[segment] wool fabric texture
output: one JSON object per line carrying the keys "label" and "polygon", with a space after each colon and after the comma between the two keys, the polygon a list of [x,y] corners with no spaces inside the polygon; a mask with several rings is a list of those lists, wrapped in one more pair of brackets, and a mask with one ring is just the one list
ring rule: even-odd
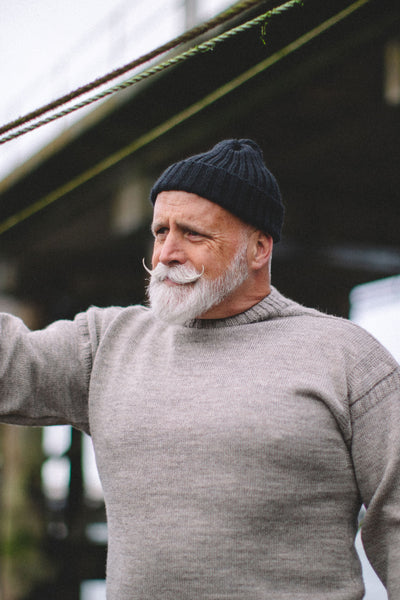
{"label": "wool fabric texture", "polygon": [[219,142],[210,150],[204,153],[198,154],[175,163],[168,167],[155,183],[149,196],[153,206],[159,193],[163,191],[183,191],[196,194],[221,206],[247,223],[271,235],[275,243],[280,240],[284,214],[284,208],[279,187],[274,176],[265,165],[261,148],[251,139],[231,139]]}
{"label": "wool fabric texture", "polygon": [[108,533],[107,600],[362,600],[364,593],[361,569],[354,546],[359,508],[363,502],[367,508],[362,527],[364,546],[372,564],[387,588],[389,600],[400,600],[400,369],[393,359],[372,337],[353,324],[297,305],[273,289],[270,295],[244,313],[220,320],[196,320],[188,326],[166,325],[144,307],[90,309],[71,322],[62,320],[41,331],[30,332],[19,319],[0,314],[0,420],[21,425],[71,424],[91,434],[107,507]]}

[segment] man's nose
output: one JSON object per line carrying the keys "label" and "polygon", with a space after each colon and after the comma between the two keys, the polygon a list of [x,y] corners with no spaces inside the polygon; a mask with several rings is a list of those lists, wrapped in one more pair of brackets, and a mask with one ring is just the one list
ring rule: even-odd
{"label": "man's nose", "polygon": [[159,257],[159,261],[166,265],[177,264],[183,264],[186,260],[185,258],[181,240],[179,238],[175,233],[169,232],[163,242],[162,245]]}

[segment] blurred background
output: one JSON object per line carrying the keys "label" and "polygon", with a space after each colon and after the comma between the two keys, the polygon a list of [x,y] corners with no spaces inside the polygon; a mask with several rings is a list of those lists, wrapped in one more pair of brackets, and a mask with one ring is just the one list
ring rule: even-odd
{"label": "blurred background", "polygon": [[[400,6],[397,0],[304,0],[303,7],[297,6],[194,57],[84,109],[0,145],[0,309],[19,315],[34,329],[60,318],[69,318],[91,305],[125,305],[144,301],[145,273],[140,263],[151,251],[149,191],[153,181],[167,165],[188,155],[203,151],[225,137],[252,137],[262,146],[266,162],[279,181],[287,210],[283,239],[274,250],[272,282],[285,294],[305,304],[352,319],[369,329],[400,360],[400,211],[398,207],[400,183]],[[103,498],[89,438],[67,427],[34,429],[4,426],[0,426],[0,599],[5,600],[103,600],[107,535]],[[234,4],[223,0],[71,0],[67,2],[17,0],[2,7],[0,126],[130,61]],[[163,58],[167,58],[259,15],[282,2],[265,1]],[[387,595],[363,558],[367,600],[383,600]]]}

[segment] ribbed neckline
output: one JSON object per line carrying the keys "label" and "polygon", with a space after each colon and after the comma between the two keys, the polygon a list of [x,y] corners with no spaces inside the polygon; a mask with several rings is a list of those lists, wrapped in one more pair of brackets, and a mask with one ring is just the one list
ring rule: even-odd
{"label": "ribbed neckline", "polygon": [[254,323],[270,319],[282,314],[284,310],[295,303],[288,299],[278,292],[275,288],[271,286],[271,292],[258,303],[242,313],[229,317],[221,319],[196,319],[186,324],[185,327],[199,329],[211,329],[225,327],[229,327]]}

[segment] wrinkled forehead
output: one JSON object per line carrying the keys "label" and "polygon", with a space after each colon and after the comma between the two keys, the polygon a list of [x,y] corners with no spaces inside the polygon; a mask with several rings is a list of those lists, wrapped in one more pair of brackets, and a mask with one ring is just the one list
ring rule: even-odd
{"label": "wrinkled forehead", "polygon": [[154,204],[153,219],[153,227],[155,223],[169,222],[170,220],[183,222],[187,225],[194,224],[203,225],[211,229],[247,229],[249,226],[240,219],[221,206],[207,199],[192,193],[181,191],[167,191],[159,193]]}

